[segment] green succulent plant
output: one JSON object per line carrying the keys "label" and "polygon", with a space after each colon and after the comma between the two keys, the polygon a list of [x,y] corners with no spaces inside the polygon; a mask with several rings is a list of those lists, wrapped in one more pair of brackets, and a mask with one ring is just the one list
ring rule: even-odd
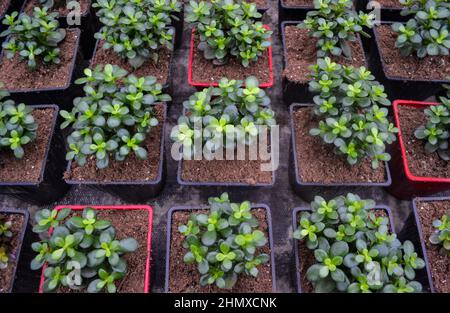
{"label": "green succulent plant", "polygon": [[97,15],[102,25],[101,30],[95,34],[95,38],[99,39],[104,41],[103,49],[111,49],[122,58],[127,59],[130,65],[134,68],[139,68],[146,60],[151,59],[154,63],[158,64],[158,50],[164,46],[171,50],[174,48],[172,42],[174,35],[174,30],[170,27],[172,20],[179,19],[173,14],[181,11],[181,3],[177,0],[98,0],[93,3],[93,7],[97,9]]}
{"label": "green succulent plant", "polygon": [[183,246],[187,251],[183,258],[184,262],[188,264],[195,264],[200,275],[200,285],[203,286],[215,284],[219,289],[232,289],[241,274],[257,277],[259,272],[258,267],[269,261],[269,256],[263,253],[259,253],[259,249],[267,244],[267,239],[264,233],[258,229],[259,221],[252,215],[250,202],[246,201],[242,203],[231,203],[226,192],[218,198],[209,198],[210,213],[192,213],[186,225],[179,225],[179,232],[184,236]]}
{"label": "green succulent plant", "polygon": [[375,16],[372,14],[367,14],[362,12],[356,13],[353,9],[353,1],[349,0],[314,0],[314,6],[315,10],[308,12],[306,19],[297,27],[309,30],[309,35],[318,39],[316,45],[318,49],[317,56],[321,58],[332,55],[339,56],[343,54],[346,58],[351,58],[351,49],[349,43],[357,40],[357,33],[366,37],[371,37],[364,30],[364,28],[373,28]]}
{"label": "green succulent plant", "polygon": [[420,58],[424,58],[428,55],[432,56],[441,55],[449,55],[450,43],[450,3],[445,0],[433,0],[429,1],[419,0],[400,0],[400,3],[405,7],[400,14],[403,16],[411,16],[406,24],[400,23],[393,23],[392,28],[398,35],[395,46],[400,49],[402,55],[407,56],[415,54]]}
{"label": "green succulent plant", "polygon": [[262,16],[257,10],[255,4],[247,3],[243,1],[227,0],[216,0],[212,1],[190,1],[186,9],[186,21],[194,26],[200,37],[200,42],[198,49],[203,52],[204,58],[208,60],[213,60],[214,64],[219,65],[227,63],[229,57],[236,57],[244,67],[248,67],[250,63],[256,61],[266,50],[271,45],[270,38],[272,32],[265,28],[261,22],[255,21]]}
{"label": "green succulent plant", "polygon": [[12,59],[17,53],[22,60],[27,62],[29,68],[34,69],[41,65],[52,64],[60,64],[60,50],[57,46],[66,38],[66,30],[59,27],[59,23],[57,19],[59,13],[49,13],[47,7],[41,8],[35,6],[32,16],[22,13],[14,12],[10,15],[6,15],[2,23],[8,28],[0,34],[0,37],[8,37],[8,40],[2,44],[7,58]]}
{"label": "green succulent plant", "polygon": [[147,151],[143,146],[145,139],[152,128],[158,124],[153,104],[172,100],[170,96],[162,92],[162,87],[153,76],[141,77],[130,75],[123,68],[108,64],[104,66],[97,66],[94,70],[84,69],[85,77],[78,79],[75,83],[84,85],[85,96],[74,99],[74,106],[71,112],[63,110],[59,114],[65,119],[60,128],[72,127],[72,132],[67,139],[69,150],[66,156],[67,160],[73,160],[83,167],[87,161],[87,157],[91,155],[95,157],[97,168],[102,169],[108,167],[111,156],[117,161],[123,161],[131,154],[135,154],[138,159],[147,159]]}
{"label": "green succulent plant", "polygon": [[441,253],[450,257],[450,211],[448,211],[439,219],[433,220],[433,226],[435,230],[429,239],[432,244],[441,246]]}
{"label": "green succulent plant", "polygon": [[[116,292],[116,282],[124,277],[127,272],[127,264],[123,256],[128,253],[134,252],[138,247],[137,241],[133,238],[127,238],[119,240],[116,236],[116,231],[109,221],[98,219],[96,210],[90,208],[85,208],[80,216],[70,209],[64,209],[57,211],[38,211],[37,216],[37,222],[46,221],[42,222],[40,227],[35,227],[33,231],[44,236],[43,241],[32,243],[32,248],[37,254],[31,263],[31,269],[38,270],[46,264],[47,266],[44,272],[44,281],[43,288],[46,293],[56,291],[62,286],[76,290],[84,288],[91,293],[101,292],[105,290],[110,293]],[[53,227],[52,232],[48,233],[49,227]]]}
{"label": "green succulent plant", "polygon": [[309,90],[318,95],[314,96],[314,113],[319,119],[318,126],[310,130],[311,135],[321,137],[325,144],[333,145],[337,154],[344,156],[349,164],[353,165],[367,158],[371,159],[373,168],[378,168],[380,161],[390,161],[390,156],[386,151],[386,146],[396,140],[397,129],[388,119],[388,111],[386,107],[391,104],[384,91],[384,87],[377,82],[371,72],[364,67],[357,68],[344,66],[331,61],[328,57],[324,59],[318,59],[316,65],[311,66],[313,79],[309,84]]}
{"label": "green succulent plant", "polygon": [[0,218],[0,270],[3,270],[7,268],[9,264],[11,247],[13,234],[11,227],[12,227],[12,222],[8,220]]}
{"label": "green succulent plant", "polygon": [[388,217],[374,215],[375,202],[369,199],[365,200],[354,194],[347,194],[327,201],[317,195],[311,205],[311,211],[306,211],[301,213],[298,227],[293,234],[294,238],[301,240],[314,255],[315,263],[308,268],[305,274],[307,279],[313,284],[315,292],[341,292],[358,293],[381,292],[420,292],[422,288],[421,284],[415,280],[417,270],[424,268],[425,264],[414,250],[414,246],[410,241],[400,242],[395,235],[389,231],[389,221]]}

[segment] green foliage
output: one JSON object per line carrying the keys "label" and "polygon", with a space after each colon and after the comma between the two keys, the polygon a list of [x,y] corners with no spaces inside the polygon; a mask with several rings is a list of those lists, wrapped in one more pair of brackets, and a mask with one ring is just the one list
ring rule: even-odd
{"label": "green foliage", "polygon": [[10,15],[6,15],[2,23],[9,28],[0,34],[0,37],[10,36],[8,40],[3,43],[3,47],[6,53],[6,57],[10,59],[17,53],[21,59],[27,62],[29,68],[34,69],[39,65],[44,64],[60,64],[60,50],[57,46],[66,38],[66,33],[65,29],[61,29],[57,20],[58,13],[48,13],[48,8],[43,8],[35,7],[31,17],[24,13],[19,15],[16,11]]}
{"label": "green foliage", "polygon": [[425,150],[429,153],[437,153],[442,160],[448,161],[450,160],[449,149],[450,127],[450,85],[447,85],[447,97],[440,97],[442,104],[430,106],[424,110],[427,122],[415,130],[415,137],[425,141]]}
{"label": "green foliage", "polygon": [[51,8],[60,8],[66,6],[66,2],[67,3],[73,0],[39,0],[39,4],[50,9]]}
{"label": "green foliage", "polygon": [[12,222],[8,220],[0,218],[0,270],[7,269],[10,258],[11,244],[11,239],[13,236],[13,234],[11,230],[12,224]]}
{"label": "green foliage", "polygon": [[[127,264],[123,256],[128,253],[134,252],[139,246],[134,238],[116,239],[116,231],[109,221],[98,219],[96,210],[90,208],[85,208],[81,216],[76,214],[69,209],[65,209],[58,211],[41,211],[37,213],[36,221],[42,226],[32,230],[45,236],[43,240],[32,244],[32,248],[37,254],[31,263],[31,269],[36,270],[48,264],[44,272],[45,280],[43,286],[45,292],[56,291],[59,287],[64,286],[74,290],[86,288],[88,292],[94,293],[106,290],[110,293],[116,292],[116,282],[125,276],[127,272]],[[49,227],[54,227],[52,233],[48,234]]]}
{"label": "green foliage", "polygon": [[231,56],[238,58],[243,66],[247,67],[261,56],[271,44],[270,39],[272,32],[266,29],[261,22],[257,22],[256,19],[260,18],[261,14],[257,12],[256,5],[242,1],[228,0],[214,0],[210,1],[190,1],[186,11],[186,21],[194,25],[201,41],[197,49],[203,51],[205,59],[214,60],[215,65],[225,64]]}
{"label": "green foliage", "polygon": [[433,220],[433,226],[435,229],[434,233],[430,236],[429,241],[433,244],[441,246],[441,253],[450,257],[450,209],[439,219]]}
{"label": "green foliage", "polygon": [[362,12],[356,13],[353,9],[353,1],[349,0],[314,0],[314,10],[307,13],[307,17],[304,22],[298,25],[301,28],[308,29],[310,36],[317,38],[317,47],[318,49],[317,56],[321,58],[327,56],[333,55],[340,56],[342,53],[346,58],[351,58],[351,50],[349,43],[357,40],[357,33],[366,37],[371,37],[362,29],[365,27],[372,28],[375,16],[372,14],[366,14]]}
{"label": "green foliage", "polygon": [[24,155],[24,151],[23,147],[35,139],[36,137],[37,124],[31,114],[33,109],[22,103],[16,104],[12,99],[4,99],[10,96],[6,90],[0,90],[0,148],[7,148],[13,151],[15,157],[19,159],[23,158]]}
{"label": "green foliage", "polygon": [[172,20],[178,18],[172,14],[181,11],[181,3],[176,0],[98,0],[93,3],[93,7],[97,9],[97,14],[103,26],[99,32],[95,34],[95,38],[105,41],[102,48],[107,49],[111,49],[120,56],[127,59],[133,68],[139,68],[146,60],[151,59],[156,63],[158,62],[158,49],[164,46],[169,49],[173,49],[172,41],[174,34],[173,28],[169,28]]}
{"label": "green foliage", "polygon": [[389,231],[389,219],[384,216],[377,216],[374,210],[375,204],[374,200],[364,200],[353,194],[347,194],[328,201],[317,195],[311,206],[311,211],[301,213],[299,227],[294,233],[294,238],[301,240],[314,254],[315,262],[306,272],[307,279],[313,284],[315,292],[348,292],[352,293],[369,292],[420,292],[422,288],[421,284],[415,281],[415,271],[424,267],[425,263],[414,250],[414,246],[410,241],[400,242],[395,235]]}
{"label": "green foliage", "polygon": [[[191,152],[195,153],[194,140],[202,136],[203,147],[209,152],[213,152],[222,148],[231,149],[236,148],[236,141],[242,144],[249,145],[254,142],[260,132],[260,126],[270,126],[275,124],[274,113],[269,107],[270,100],[259,86],[258,80],[254,77],[250,77],[245,80],[245,86],[242,86],[242,81],[221,79],[218,87],[210,87],[196,93],[183,103],[184,108],[188,111],[187,115],[179,118],[177,126],[172,129],[171,136],[172,140],[183,144],[183,148],[192,148]],[[202,132],[199,128],[201,125]]]}
{"label": "green foliage", "polygon": [[147,151],[143,146],[145,139],[152,128],[158,124],[153,105],[158,102],[171,101],[170,96],[162,93],[162,87],[153,76],[141,77],[130,75],[125,70],[113,65],[108,64],[103,67],[98,65],[94,70],[84,69],[85,77],[78,79],[75,83],[84,85],[85,96],[74,99],[74,106],[71,112],[62,110],[60,114],[65,121],[60,128],[65,128],[71,125],[73,130],[67,139],[70,151],[66,155],[67,160],[75,160],[81,167],[86,164],[87,156],[95,156],[96,166],[100,169],[108,167],[111,155],[117,161],[124,161],[132,152],[140,159],[147,159]]}
{"label": "green foliage", "polygon": [[446,0],[433,0],[429,1],[421,0],[400,0],[400,3],[405,7],[401,13],[404,16],[412,15],[406,24],[398,23],[393,23],[392,28],[398,35],[395,46],[401,50],[402,55],[409,56],[415,53],[419,58],[423,58],[428,55],[432,56],[441,55],[449,55],[450,41],[450,3]]}
{"label": "green foliage", "polygon": [[259,249],[267,244],[267,239],[262,231],[258,230],[259,222],[252,214],[250,202],[246,201],[242,203],[231,203],[226,192],[218,198],[209,198],[210,209],[209,213],[192,213],[187,224],[178,226],[180,233],[184,235],[183,247],[188,250],[183,259],[186,264],[196,264],[200,276],[200,282],[202,286],[214,284],[221,289],[231,289],[237,281],[240,275],[248,275],[256,278],[259,272],[258,266],[269,261],[269,255],[257,252]]}
{"label": "green foliage", "polygon": [[390,161],[390,156],[386,151],[386,146],[396,140],[395,135],[398,131],[388,119],[388,109],[384,106],[390,106],[389,101],[382,85],[375,81],[375,77],[364,67],[357,68],[342,66],[333,62],[328,58],[318,60],[316,65],[312,66],[312,80],[309,85],[310,91],[317,94],[314,98],[314,112],[319,118],[319,126],[310,130],[311,135],[321,137],[325,143],[334,145],[337,154],[345,156],[349,164],[353,165],[366,158],[372,159],[372,168],[377,168],[380,161]]}

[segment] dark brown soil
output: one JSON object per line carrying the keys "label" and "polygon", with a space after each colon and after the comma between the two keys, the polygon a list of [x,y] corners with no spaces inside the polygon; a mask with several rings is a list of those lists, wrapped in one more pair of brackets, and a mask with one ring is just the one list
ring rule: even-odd
{"label": "dark brown soil", "polygon": [[445,80],[450,74],[450,60],[449,56],[428,56],[422,59],[420,59],[415,55],[405,57],[401,55],[400,50],[394,46],[398,35],[391,29],[391,25],[382,25],[375,27],[374,31],[377,33],[377,42],[379,49],[381,58],[384,63],[384,69],[386,76],[418,80]]}
{"label": "dark brown soil", "polygon": [[268,6],[267,0],[248,0],[247,2],[256,4],[257,8],[267,8]]}
{"label": "dark brown soil", "polygon": [[[169,292],[176,293],[222,293],[226,292],[249,293],[268,293],[272,292],[272,281],[271,260],[268,262],[258,267],[259,273],[256,278],[241,274],[235,286],[229,290],[222,290],[213,285],[201,287],[199,283],[200,275],[195,264],[184,264],[183,258],[187,251],[182,245],[184,237],[178,230],[179,226],[187,222],[191,213],[199,213],[206,212],[206,210],[196,210],[194,211],[177,211],[173,213],[172,218],[171,232],[170,253],[170,259]],[[265,209],[253,209],[252,214],[256,217],[259,222],[259,229],[264,233],[269,240],[268,223]],[[271,251],[268,242],[267,245],[258,249],[258,253],[265,253],[270,255]]]}
{"label": "dark brown soil", "polygon": [[8,245],[6,245],[7,251],[9,251],[10,256],[7,269],[0,270],[0,293],[4,293],[9,292],[14,282],[14,270],[17,265],[18,260],[16,259],[19,252],[18,249],[21,240],[20,236],[23,228],[25,220],[24,215],[18,214],[0,213],[0,221],[4,222],[11,221],[12,225],[11,230],[13,234],[13,238],[8,238],[10,241]]}
{"label": "dark brown soil", "polygon": [[200,41],[197,35],[195,36],[194,43],[194,48],[192,70],[192,78],[194,82],[209,83],[218,82],[221,78],[226,77],[230,79],[236,79],[243,80],[250,76],[254,76],[258,79],[260,84],[268,83],[270,79],[268,50],[261,55],[257,61],[251,63],[249,67],[245,68],[236,57],[230,58],[227,64],[221,66],[217,66],[213,64],[212,60],[206,60],[203,56],[203,52],[198,50],[197,47]]}
{"label": "dark brown soil", "polygon": [[22,159],[16,159],[11,149],[4,149],[0,150],[0,182],[39,182],[42,167],[45,167],[46,162],[45,158],[45,154],[48,148],[50,136],[53,134],[52,121],[56,112],[51,108],[45,109],[35,109],[32,114],[38,124],[37,135],[36,139],[23,147],[25,154]]}
{"label": "dark brown soil", "polygon": [[314,6],[314,1],[312,0],[281,0],[286,7],[295,7],[299,6],[313,8]]}
{"label": "dark brown soil", "polygon": [[145,141],[144,145],[148,153],[148,160],[140,160],[134,154],[130,154],[123,162],[115,161],[113,156],[110,157],[110,162],[108,167],[104,169],[97,169],[94,156],[89,158],[86,166],[79,166],[74,162],[72,162],[71,170],[65,173],[64,177],[66,180],[81,181],[115,182],[126,181],[131,181],[135,182],[142,181],[153,181],[157,179],[160,162],[160,157],[162,133],[166,106],[159,104],[154,107],[159,124],[156,127],[152,128]]}
{"label": "dark brown soil", "polygon": [[[316,64],[317,56],[317,49],[316,47],[317,39],[309,36],[307,29],[299,29],[295,24],[284,28],[286,55],[287,53],[286,67],[283,72],[283,75],[290,81],[301,83],[306,83],[311,80],[307,76],[311,73],[309,66]],[[366,61],[363,48],[361,42],[358,40],[354,42],[349,42],[352,51],[352,55],[351,59],[343,57],[332,57],[332,60],[340,64],[348,66],[352,65],[356,67],[364,66],[366,65]]]}
{"label": "dark brown soil", "polygon": [[[91,0],[78,0],[76,1],[80,4],[81,14],[81,15],[85,15],[89,10],[91,4]],[[34,7],[39,6],[39,1],[35,0],[28,0],[28,3],[25,8],[25,12],[28,14],[32,13]],[[59,13],[61,17],[66,16],[71,12],[67,9],[65,3],[64,5],[58,8],[58,13]]]}
{"label": "dark brown soil", "polygon": [[440,253],[440,249],[438,245],[433,245],[429,240],[429,238],[434,231],[434,228],[432,224],[434,220],[439,219],[450,209],[450,201],[434,201],[430,202],[417,202],[417,211],[422,229],[423,240],[425,241],[426,251],[433,281],[436,292],[443,293],[450,293],[450,257],[447,256]]}
{"label": "dark brown soil", "polygon": [[416,108],[398,105],[399,113],[400,127],[401,135],[403,139],[406,152],[407,161],[410,172],[415,176],[426,177],[433,177],[450,178],[450,163],[439,158],[438,154],[436,153],[431,154],[426,152],[424,145],[426,145],[424,141],[416,138],[414,134],[415,130],[422,125],[426,124],[426,117],[424,113],[424,108]]}
{"label": "dark brown soil", "polygon": [[5,15],[8,8],[11,0],[0,0],[0,18],[4,18],[2,17]]}
{"label": "dark brown soil", "polygon": [[99,64],[111,64],[116,65],[139,77],[148,76],[153,76],[157,78],[158,82],[162,84],[166,84],[168,79],[170,67],[170,63],[172,55],[172,51],[164,47],[159,50],[158,54],[159,56],[157,64],[154,64],[152,60],[147,60],[142,66],[135,70],[131,66],[126,58],[122,58],[111,49],[106,50],[102,48],[103,44],[103,41],[100,41],[91,63],[91,68],[93,68]]}
{"label": "dark brown soil", "polygon": [[3,82],[6,89],[11,91],[24,90],[33,90],[47,88],[59,88],[68,86],[71,79],[71,67],[76,55],[78,39],[81,32],[77,29],[67,29],[67,35],[65,39],[59,46],[61,52],[60,56],[61,64],[41,65],[35,70],[30,70],[26,62],[21,61],[17,53],[12,59],[7,59],[5,55],[1,60],[0,69],[0,82]]}
{"label": "dark brown soil", "polygon": [[317,127],[318,122],[310,107],[296,109],[293,113],[293,119],[296,142],[296,155],[298,167],[301,172],[297,174],[302,182],[323,183],[367,183],[386,182],[386,177],[384,164],[381,164],[378,169],[373,170],[369,159],[365,159],[357,165],[351,166],[347,163],[345,157],[335,155],[334,150],[332,145],[325,144],[319,136],[311,136],[309,132],[311,128]]}
{"label": "dark brown soil", "polygon": [[390,8],[401,9],[403,7],[400,3],[399,0],[377,0],[381,5],[382,8]]}

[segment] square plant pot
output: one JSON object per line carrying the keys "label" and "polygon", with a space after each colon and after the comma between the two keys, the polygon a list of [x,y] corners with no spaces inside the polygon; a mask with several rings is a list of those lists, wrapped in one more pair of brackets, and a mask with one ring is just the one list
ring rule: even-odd
{"label": "square plant pot", "polygon": [[[230,62],[219,67],[214,65],[211,60],[205,60],[202,53],[197,49],[198,39],[195,32],[195,28],[193,27],[191,37],[188,70],[188,83],[192,86],[201,89],[211,86],[218,86],[218,82],[223,76],[232,79],[244,80],[249,76],[254,76],[258,78],[260,84],[259,88],[267,88],[272,86],[274,81],[273,74],[272,45],[268,47],[267,52],[260,56],[256,62],[252,62],[250,66],[246,69],[244,68],[245,74],[240,73],[243,67],[237,59],[235,58],[230,59]],[[261,71],[257,70],[260,68],[264,68],[263,77],[261,77]],[[221,68],[225,70],[218,72],[216,68]],[[269,26],[263,25],[266,29],[270,30]],[[200,75],[204,77],[196,77]],[[209,77],[205,78],[207,74]]]}
{"label": "square plant pot", "polygon": [[37,105],[30,107],[34,108],[33,114],[38,124],[38,132],[35,140],[24,146],[25,156],[21,159],[16,159],[10,151],[3,151],[2,159],[4,163],[0,171],[0,194],[12,196],[24,201],[40,205],[52,203],[62,197],[68,191],[69,187],[62,178],[66,166],[65,153],[65,146],[59,126],[57,122],[59,109],[56,105]]}
{"label": "square plant pot", "polygon": [[304,19],[309,11],[314,10],[313,0],[288,0],[290,1],[282,0],[278,0],[279,18],[279,22],[291,20]]}
{"label": "square plant pot", "polygon": [[399,234],[399,237],[411,240],[417,249],[420,256],[424,259],[426,266],[426,270],[421,280],[426,280],[430,286],[429,290],[434,293],[450,293],[450,284],[448,280],[448,270],[450,266],[450,258],[444,255],[440,255],[438,246],[431,244],[429,238],[434,230],[432,223],[435,219],[439,219],[447,211],[450,204],[450,197],[424,197],[412,199],[412,209],[402,229]]}
{"label": "square plant pot", "polygon": [[[138,254],[140,252],[142,261],[145,265],[142,269],[136,269],[139,267],[129,267],[129,271],[132,270],[138,271],[135,276],[130,275],[130,277],[140,277],[143,282],[143,287],[141,293],[149,293],[150,289],[151,248],[153,217],[153,207],[146,205],[124,205],[120,206],[112,205],[105,205],[99,206],[95,205],[91,206],[83,205],[60,205],[54,208],[58,211],[64,208],[69,208],[75,211],[82,212],[83,209],[88,207],[95,209],[100,215],[104,212],[107,214],[119,214],[124,216],[133,212],[142,211],[142,214],[147,214],[147,217],[140,216],[133,218],[131,216],[127,218],[122,217],[114,219],[114,217],[110,216],[106,217],[116,229],[126,233],[128,229],[129,231],[124,237],[142,236],[141,240],[135,238],[139,244],[139,249],[132,253]],[[46,268],[46,264],[44,264],[40,278],[39,293],[43,293],[44,276],[44,272]],[[140,228],[138,232],[132,230],[133,226],[135,228]],[[141,223],[145,224],[144,230],[140,224]],[[51,228],[48,235],[51,235],[53,228]],[[129,290],[131,291],[124,291],[125,293],[137,291]],[[134,285],[128,288],[134,289]],[[119,225],[121,223],[124,225]]]}
{"label": "square plant pot", "polygon": [[61,64],[56,64],[46,65],[33,71],[28,68],[26,62],[20,61],[19,56],[16,54],[13,59],[7,60],[4,48],[0,55],[0,79],[4,84],[4,88],[10,92],[11,98],[18,102],[23,102],[29,105],[47,103],[53,103],[64,109],[71,108],[73,99],[83,91],[81,87],[72,83],[81,75],[82,59],[81,53],[79,53],[80,29],[76,28],[71,28],[67,30],[67,35],[60,45],[61,53]]}
{"label": "square plant pot", "polygon": [[[167,218],[167,225],[166,262],[165,285],[165,293],[171,293],[171,281],[174,280],[184,282],[186,286],[179,286],[180,290],[175,292],[190,292],[190,293],[205,292],[200,289],[208,287],[201,287],[199,283],[193,279],[196,279],[188,265],[183,262],[184,251],[180,249],[175,251],[173,256],[181,260],[174,268],[176,272],[172,273],[171,259],[173,250],[172,241],[174,235],[178,235],[178,225],[172,225],[172,222],[183,222],[180,220],[187,218],[193,211],[205,211],[209,209],[190,206],[176,206],[169,210]],[[270,250],[270,271],[263,280],[259,282],[259,286],[253,283],[254,278],[249,276],[240,278],[245,280],[244,286],[252,286],[256,288],[260,287],[261,290],[244,290],[239,290],[237,284],[230,292],[239,293],[253,292],[264,293],[272,293],[276,292],[275,259],[274,256],[274,247],[272,231],[272,221],[270,208],[264,204],[252,204],[252,210],[262,209],[265,214],[265,221],[267,226],[266,235],[268,239],[267,245]],[[173,273],[177,276],[172,277]],[[260,272],[259,277],[263,274]],[[186,283],[186,280],[190,281]]]}
{"label": "square plant pot", "polygon": [[403,16],[400,14],[403,8],[398,0],[379,0],[375,1],[367,0],[357,0],[356,5],[357,11],[361,11],[369,13],[375,10],[379,10],[380,14],[380,21],[398,21],[405,22],[410,18],[407,16]]}
{"label": "square plant pot", "polygon": [[0,208],[0,217],[11,216],[12,228],[13,236],[10,238],[13,242],[10,253],[10,258],[8,268],[0,270],[0,281],[6,283],[6,285],[0,285],[0,293],[9,293],[13,291],[14,283],[16,279],[16,273],[19,266],[19,262],[23,244],[25,235],[27,229],[29,218],[29,214],[27,210],[10,209],[4,208]]}
{"label": "square plant pot", "polygon": [[[312,80],[308,77],[311,72],[308,67],[315,64],[317,60],[316,53],[316,40],[308,35],[308,30],[299,29],[295,26],[302,22],[300,19],[295,21],[285,21],[281,23],[281,32],[283,51],[283,68],[282,77],[283,99],[284,104],[288,106],[295,102],[305,103],[313,101],[314,94],[309,91],[309,81]],[[343,65],[352,65],[356,67],[363,66],[368,67],[361,38],[358,36],[357,41],[350,44],[352,48],[354,58],[350,61],[344,57],[332,58],[334,61]]]}
{"label": "square plant pot", "polygon": [[373,29],[374,34],[372,42],[371,52],[370,67],[379,82],[385,86],[385,89],[391,101],[398,99],[414,100],[418,101],[425,100],[429,97],[435,95],[445,88],[441,85],[448,83],[447,78],[450,74],[450,59],[446,56],[427,57],[420,59],[414,55],[407,57],[402,56],[399,49],[395,47],[395,42],[396,38],[395,33],[391,28],[392,23],[383,22],[378,26]]}
{"label": "square plant pot", "polygon": [[[65,180],[68,185],[85,185],[95,189],[107,192],[124,200],[131,203],[140,203],[158,195],[164,185],[166,168],[164,160],[164,132],[166,120],[167,105],[161,102],[158,106],[157,116],[160,124],[149,135],[146,139],[149,156],[147,160],[137,160],[134,155],[122,162],[110,160],[110,165],[107,169],[98,170],[95,165],[95,161],[88,162],[84,167],[80,167],[71,161],[68,164],[65,175]],[[156,164],[150,164],[153,160]]]}
{"label": "square plant pot", "polygon": [[[392,156],[391,165],[393,169],[393,183],[388,189],[389,192],[398,198],[408,200],[414,197],[428,195],[450,189],[450,178],[448,170],[448,162],[439,159],[438,154],[428,154],[424,149],[425,142],[415,138],[414,132],[417,127],[426,123],[424,109],[438,103],[408,101],[404,100],[396,100],[393,105],[395,121],[395,126],[399,129],[398,138],[398,145],[393,145],[391,154]],[[427,164],[433,164],[428,168]]]}
{"label": "square plant pot", "polygon": [[[366,191],[371,188],[375,190],[377,187],[388,186],[391,184],[391,175],[388,163],[384,162],[384,168],[380,167],[375,171],[372,169],[370,161],[353,166],[348,165],[345,159],[335,155],[332,147],[324,143],[320,137],[314,137],[309,135],[309,129],[316,123],[312,116],[312,109],[313,105],[305,104],[294,104],[290,106],[290,118],[292,138],[291,144],[290,163],[290,180],[294,190],[303,200],[310,201],[314,200],[314,195],[319,194],[327,198],[332,198],[349,191],[355,192],[359,189]],[[305,135],[302,139],[298,138],[298,132]]]}

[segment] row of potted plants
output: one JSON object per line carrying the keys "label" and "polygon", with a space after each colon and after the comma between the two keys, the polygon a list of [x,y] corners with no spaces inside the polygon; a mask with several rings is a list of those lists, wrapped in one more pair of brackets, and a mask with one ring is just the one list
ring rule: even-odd
{"label": "row of potted plants", "polygon": [[[418,198],[413,201],[413,209],[407,222],[397,237],[393,229],[393,222],[390,209],[353,194],[326,199],[316,195],[310,207],[293,209],[293,226],[295,271],[298,292],[450,292],[447,277],[450,264],[450,214],[448,210],[449,198]],[[143,205],[132,206],[58,206],[52,211],[45,209],[36,213],[33,231],[41,237],[29,247],[23,246],[22,242],[28,222],[28,212],[20,210],[0,210],[0,292],[12,291],[21,250],[33,249],[35,256],[29,265],[31,269],[42,271],[39,292],[149,292],[153,208]],[[207,207],[175,207],[168,211],[166,263],[166,292],[276,292],[276,283],[270,207],[263,204],[233,203],[225,193],[217,197],[210,197]]]}

